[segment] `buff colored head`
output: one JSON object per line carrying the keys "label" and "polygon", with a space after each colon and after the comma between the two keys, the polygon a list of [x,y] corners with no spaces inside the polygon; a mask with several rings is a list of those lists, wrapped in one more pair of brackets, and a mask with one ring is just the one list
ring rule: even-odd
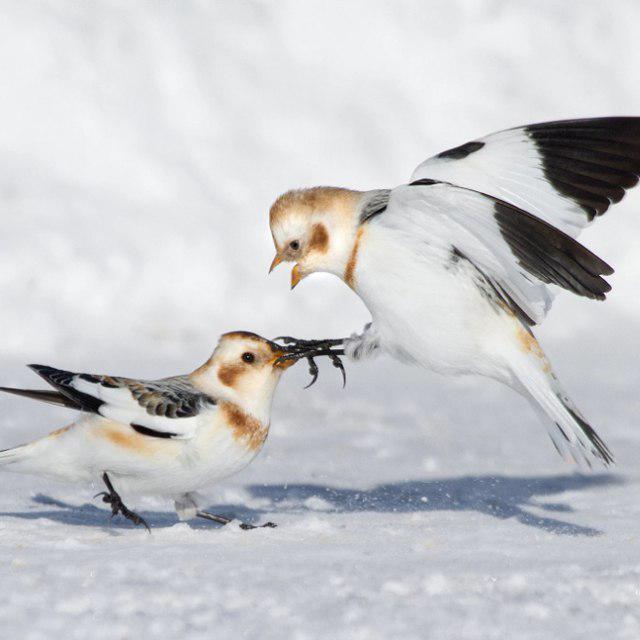
{"label": "buff colored head", "polygon": [[276,344],[254,333],[242,331],[235,331],[222,335],[211,358],[191,375],[194,384],[216,397],[220,397],[243,405],[247,407],[268,408],[282,373],[285,369],[294,364],[295,360],[278,361],[285,353]]}
{"label": "buff colored head", "polygon": [[291,277],[291,287],[295,287],[304,277],[315,272],[328,272],[340,276],[344,271],[354,239],[357,225],[357,209],[362,193],[347,189],[331,187],[314,187],[314,188],[290,191],[280,196],[270,208],[270,227],[276,250],[276,255],[271,265],[270,271],[283,262],[295,262]]}

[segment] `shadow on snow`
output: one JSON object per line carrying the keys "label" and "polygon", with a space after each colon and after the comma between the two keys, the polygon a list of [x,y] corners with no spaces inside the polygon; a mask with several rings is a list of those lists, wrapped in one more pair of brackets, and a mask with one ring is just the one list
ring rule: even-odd
{"label": "shadow on snow", "polygon": [[[267,513],[272,517],[280,513],[360,513],[365,512],[388,513],[405,513],[447,511],[466,511],[479,513],[502,520],[513,518],[522,524],[560,535],[593,536],[603,533],[597,529],[567,522],[556,516],[534,514],[526,509],[531,508],[557,514],[574,512],[570,505],[559,502],[546,502],[539,500],[569,491],[580,491],[620,484],[624,481],[614,474],[573,475],[526,477],[490,476],[473,476],[428,480],[418,480],[384,484],[365,490],[342,488],[311,484],[251,485],[246,489],[252,497],[270,501],[269,508],[255,509],[240,505],[213,505],[206,510],[258,525]],[[34,520],[44,518],[71,525],[102,526],[109,523],[109,511],[92,504],[74,505],[40,494],[33,497],[33,502],[56,509],[0,513],[0,515]],[[153,528],[173,526],[177,521],[175,514],[167,511],[144,511],[140,513]],[[134,526],[118,517],[113,519],[113,525],[118,528],[130,528]],[[199,528],[216,527],[210,523],[192,520],[192,526]],[[310,499],[321,499],[321,509],[308,507]]]}
{"label": "shadow on snow", "polygon": [[309,510],[304,504],[311,498],[320,498],[326,506],[325,512],[349,513],[358,512],[403,513],[445,511],[465,511],[481,513],[501,520],[513,518],[523,524],[557,534],[592,536],[602,534],[600,530],[567,522],[556,517],[542,516],[526,511],[527,507],[554,513],[570,513],[574,511],[570,505],[558,502],[543,502],[538,499],[567,492],[623,484],[623,479],[616,475],[603,473],[591,475],[572,474],[568,475],[527,477],[491,476],[473,476],[383,484],[364,490],[339,488],[309,484],[267,485],[253,485],[247,488],[252,496],[269,499],[275,512]]}

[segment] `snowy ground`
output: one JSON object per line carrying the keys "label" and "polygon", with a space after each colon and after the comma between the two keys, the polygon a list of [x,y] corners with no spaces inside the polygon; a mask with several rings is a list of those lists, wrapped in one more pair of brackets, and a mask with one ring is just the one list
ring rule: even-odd
{"label": "snowy ground", "polygon": [[[633,421],[640,407],[637,398],[621,389],[584,384],[580,395],[588,397],[590,389],[606,395],[614,411],[594,411],[621,463],[614,471],[575,475],[558,459],[528,406],[494,386],[449,385],[424,375],[417,376],[423,383],[384,384],[371,368],[352,370],[347,391],[341,391],[333,371],[326,367],[315,391],[300,392],[304,370],[285,380],[276,408],[272,433],[265,452],[250,469],[209,493],[212,510],[257,523],[273,519],[280,527],[253,531],[178,523],[169,503],[159,500],[131,500],[152,524],[152,535],[118,521],[110,524],[106,510],[90,497],[97,489],[64,486],[12,475],[3,476],[0,523],[1,621],[7,637],[36,638],[137,638],[393,638],[583,638],[585,627],[593,637],[640,638],[640,553],[637,461],[640,443]],[[2,401],[11,418],[4,437],[12,443],[48,424],[52,411],[15,400]],[[403,370],[381,361],[386,373],[396,379]]]}
{"label": "snowy ground", "polygon": [[[640,113],[639,3],[481,2],[216,3],[62,2],[0,0],[0,301],[0,384],[29,385],[37,379],[22,366],[28,362],[144,377],[183,372],[205,360],[219,333],[235,328],[309,336],[346,335],[367,321],[366,311],[339,282],[318,276],[289,294],[285,270],[265,278],[272,253],[265,214],[272,199],[287,187],[324,183],[369,188],[400,184],[425,156],[504,126],[563,117]],[[640,277],[640,193],[632,194],[581,238],[615,267],[614,290],[605,305],[561,296],[539,334],[564,384],[618,456],[616,468],[579,476],[561,462],[527,404],[488,381],[442,379],[383,360],[350,368],[347,390],[340,390],[337,373],[325,364],[317,387],[303,392],[304,366],[286,373],[274,407],[273,426],[265,451],[246,471],[209,492],[211,509],[257,523],[275,519],[278,529],[249,531],[178,523],[167,501],[131,497],[131,503],[152,523],[152,536],[116,520],[92,496],[97,490],[5,474],[0,499],[0,626],[3,638],[129,638],[460,639],[640,638],[639,431]],[[22,442],[70,420],[66,411],[2,396],[0,449]]]}

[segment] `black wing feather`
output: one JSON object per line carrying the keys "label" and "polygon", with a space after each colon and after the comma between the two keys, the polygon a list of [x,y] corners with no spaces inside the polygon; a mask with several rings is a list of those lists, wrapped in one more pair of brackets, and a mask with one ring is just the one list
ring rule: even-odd
{"label": "black wing feather", "polygon": [[40,390],[17,389],[17,388],[0,387],[0,391],[19,396],[37,400],[51,404],[76,409],[82,409],[77,403],[66,396],[56,391]]}
{"label": "black wing feather", "polygon": [[545,282],[556,284],[577,294],[590,298],[603,299],[611,287],[600,275],[611,275],[614,271],[609,265],[567,234],[529,213],[505,202],[494,199],[494,215],[503,237],[522,266],[528,271]]}
{"label": "black wing feather", "polygon": [[626,190],[636,185],[640,174],[640,117],[607,117],[601,118],[559,121],[529,125],[523,129],[533,141],[542,157],[543,168],[546,178],[559,193],[573,200],[584,210],[590,220],[605,213],[611,204],[621,200]]}
{"label": "black wing feather", "polygon": [[89,412],[98,413],[100,408],[105,402],[88,394],[78,391],[69,385],[78,374],[73,372],[57,369],[49,366],[33,364],[28,366],[63,395],[76,404],[79,409]]}

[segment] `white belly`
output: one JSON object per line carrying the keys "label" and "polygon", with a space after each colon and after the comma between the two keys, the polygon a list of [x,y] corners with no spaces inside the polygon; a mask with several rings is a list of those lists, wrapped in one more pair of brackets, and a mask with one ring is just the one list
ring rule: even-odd
{"label": "white belly", "polygon": [[467,275],[468,264],[449,264],[442,255],[430,254],[428,247],[419,255],[410,252],[406,245],[392,236],[388,230],[371,225],[363,238],[355,274],[355,290],[371,312],[374,325],[380,335],[382,348],[399,359],[415,363],[444,374],[476,373],[502,378],[499,354],[500,332],[504,325],[504,315],[490,303],[471,277]]}
{"label": "white belly", "polygon": [[148,464],[134,476],[129,475],[128,465],[112,461],[114,483],[125,491],[129,490],[139,492],[174,496],[206,488],[221,479],[235,474],[248,465],[259,452],[260,448],[252,449],[235,439],[229,429],[217,429],[189,441],[170,441],[169,446],[173,445],[160,464]]}
{"label": "white belly", "polygon": [[262,441],[251,444],[244,439],[235,437],[233,432],[223,420],[217,409],[200,415],[201,425],[192,439],[166,439],[137,434],[130,426],[93,415],[84,417],[64,431],[43,438],[27,446],[21,459],[6,469],[20,472],[33,473],[61,480],[74,481],[97,481],[105,471],[109,474],[117,490],[174,496],[204,488],[220,479],[234,474],[249,464],[261,449]]}

